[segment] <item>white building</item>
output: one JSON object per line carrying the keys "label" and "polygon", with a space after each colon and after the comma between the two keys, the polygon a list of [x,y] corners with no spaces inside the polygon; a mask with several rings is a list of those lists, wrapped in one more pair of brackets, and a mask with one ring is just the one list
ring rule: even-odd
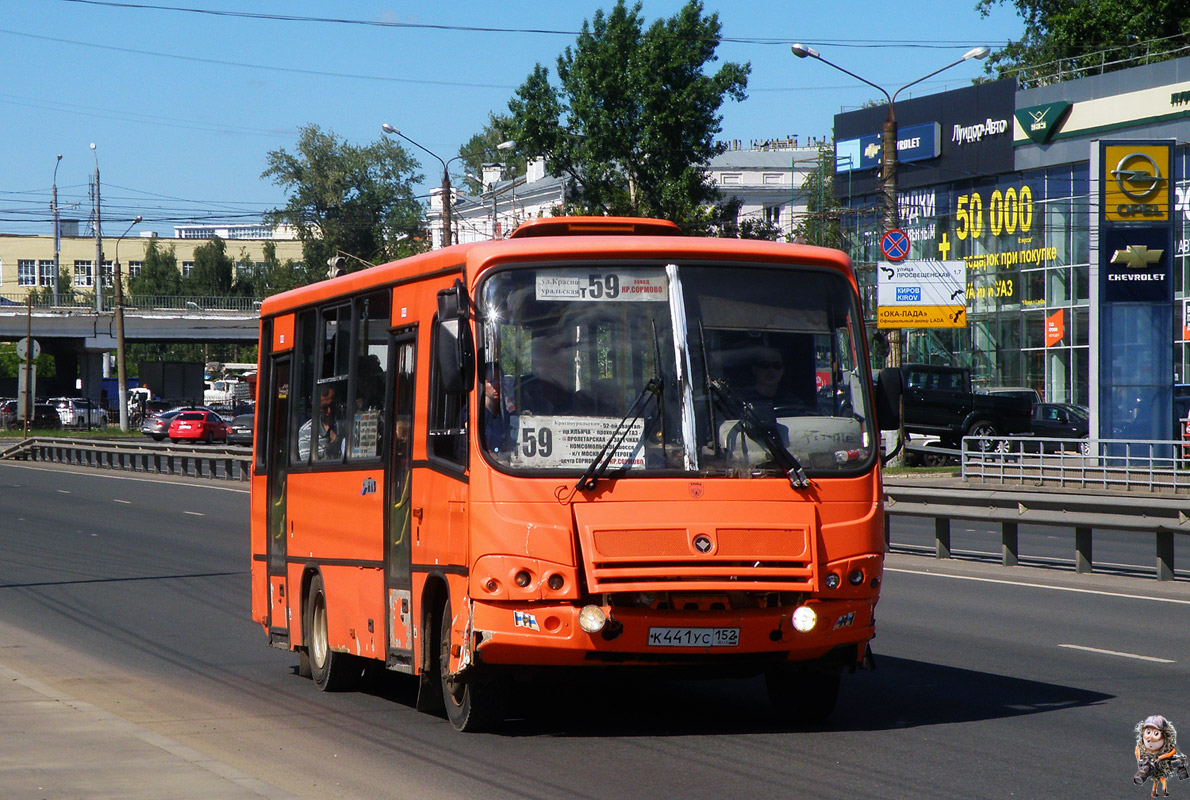
{"label": "white building", "polygon": [[[741,223],[749,218],[774,224],[787,237],[805,212],[806,203],[801,190],[807,174],[815,168],[819,158],[818,141],[799,148],[796,138],[755,142],[745,150],[738,141],[730,143],[727,152],[713,158],[708,166],[708,174],[721,190],[725,201],[735,197],[740,203],[737,219]],[[455,190],[455,204],[452,209],[453,241],[459,244],[504,237],[525,220],[555,215],[565,203],[566,178],[546,174],[544,157],[529,164],[527,173],[513,180],[501,180],[499,167],[485,167],[483,178],[486,188],[477,198]],[[434,247],[440,247],[442,242],[441,189],[433,189],[427,219]]]}

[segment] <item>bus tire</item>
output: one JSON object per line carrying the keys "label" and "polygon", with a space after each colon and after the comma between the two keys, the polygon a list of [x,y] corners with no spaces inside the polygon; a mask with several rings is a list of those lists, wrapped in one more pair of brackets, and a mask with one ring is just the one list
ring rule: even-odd
{"label": "bus tire", "polygon": [[826,721],[833,711],[837,700],[841,681],[841,670],[822,671],[802,666],[783,665],[768,670],[765,675],[767,692],[771,703],[778,712],[789,720],[798,724],[820,724]]}
{"label": "bus tire", "polygon": [[449,672],[452,631],[452,616],[448,599],[441,617],[439,661],[438,665],[444,703],[448,719],[456,730],[463,732],[474,732],[490,730],[504,721],[507,707],[508,689],[503,680],[480,674],[473,668],[466,677],[450,677]]}
{"label": "bus tire", "polygon": [[321,575],[316,575],[312,578],[308,597],[305,633],[311,676],[321,691],[343,691],[351,688],[361,673],[361,666],[351,654],[336,652],[330,648],[327,618],[327,602]]}

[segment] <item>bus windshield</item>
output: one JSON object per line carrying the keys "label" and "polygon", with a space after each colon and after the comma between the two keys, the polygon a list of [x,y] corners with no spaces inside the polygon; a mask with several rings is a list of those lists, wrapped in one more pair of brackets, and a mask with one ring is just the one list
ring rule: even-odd
{"label": "bus windshield", "polygon": [[480,342],[480,444],[490,461],[511,472],[609,475],[692,474],[737,477],[788,476],[793,469],[810,476],[854,473],[872,467],[877,439],[863,362],[858,310],[849,281],[832,270],[809,267],[701,263],[681,264],[575,264],[505,268],[486,277],[478,287],[476,309]]}

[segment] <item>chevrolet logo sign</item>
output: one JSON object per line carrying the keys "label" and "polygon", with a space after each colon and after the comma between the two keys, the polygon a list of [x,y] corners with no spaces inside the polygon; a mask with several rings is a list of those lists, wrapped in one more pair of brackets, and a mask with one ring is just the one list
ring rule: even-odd
{"label": "chevrolet logo sign", "polygon": [[1109,263],[1121,265],[1134,269],[1144,269],[1158,262],[1163,254],[1163,250],[1150,250],[1144,245],[1130,245],[1125,249],[1115,251]]}
{"label": "chevrolet logo sign", "polygon": [[865,147],[864,156],[868,158],[874,158],[881,153],[881,145],[874,142]]}

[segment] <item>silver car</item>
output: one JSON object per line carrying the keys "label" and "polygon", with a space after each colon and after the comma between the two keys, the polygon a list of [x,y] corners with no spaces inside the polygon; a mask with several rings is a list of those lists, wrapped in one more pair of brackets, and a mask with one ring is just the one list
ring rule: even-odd
{"label": "silver car", "polygon": [[107,425],[107,411],[90,400],[85,398],[54,398],[49,401],[57,410],[63,427],[83,428],[88,427],[103,427]]}

